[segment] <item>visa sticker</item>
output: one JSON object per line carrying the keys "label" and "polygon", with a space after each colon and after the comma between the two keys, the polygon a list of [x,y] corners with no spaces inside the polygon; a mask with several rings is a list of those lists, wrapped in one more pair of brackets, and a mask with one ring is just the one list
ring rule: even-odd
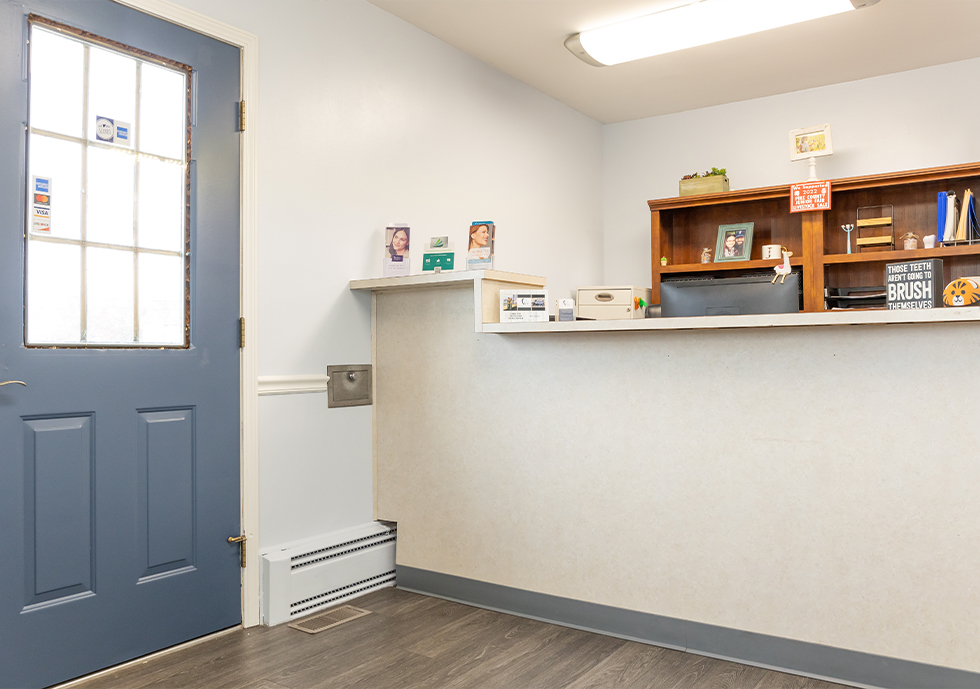
{"label": "visa sticker", "polygon": [[51,227],[50,209],[35,207],[32,222],[32,232],[37,233],[50,233]]}

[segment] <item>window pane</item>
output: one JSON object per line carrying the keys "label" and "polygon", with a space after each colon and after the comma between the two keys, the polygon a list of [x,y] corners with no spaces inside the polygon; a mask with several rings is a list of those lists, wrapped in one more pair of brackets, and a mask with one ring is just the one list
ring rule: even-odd
{"label": "window pane", "polygon": [[28,265],[27,288],[28,302],[27,339],[29,344],[62,343],[76,343],[80,341],[80,323],[81,267],[79,246],[37,241],[28,241]]}
{"label": "window pane", "polygon": [[30,65],[30,123],[33,127],[73,136],[82,136],[84,46],[78,42],[41,29],[35,25],[32,30]]}
{"label": "window pane", "polygon": [[185,117],[187,106],[185,74],[150,64],[144,63],[141,69],[141,118],[140,151],[184,161],[185,137],[186,130]]}
{"label": "window pane", "polygon": [[86,248],[86,288],[87,324],[86,341],[90,343],[132,343],[134,339],[134,289],[133,254],[127,251],[96,248]]}
{"label": "window pane", "polygon": [[82,148],[80,144],[33,134],[30,138],[30,170],[28,180],[30,185],[30,176],[50,178],[51,216],[51,230],[43,234],[50,236],[75,239],[81,238],[81,156]]}
{"label": "window pane", "polygon": [[122,55],[92,46],[90,50],[89,65],[89,79],[88,136],[89,140],[96,140],[96,119],[101,117],[124,122],[134,127],[136,87],[136,61]]}
{"label": "window pane", "polygon": [[[146,62],[138,52],[99,45],[34,24],[32,28],[29,82],[31,127],[26,177],[30,189],[25,218],[28,267],[25,318],[29,345],[184,345],[188,325],[186,263],[188,73]],[[162,253],[144,254],[133,245],[138,240],[139,248]]]}
{"label": "window pane", "polygon": [[185,190],[185,167],[179,164],[163,162],[155,159],[141,158],[139,164],[139,243],[140,247],[176,251],[182,251],[184,242]]}
{"label": "window pane", "polygon": [[139,337],[141,343],[168,344],[182,344],[184,340],[184,277],[185,273],[183,261],[180,257],[149,254],[139,254],[139,297],[140,303],[139,314],[140,318]]}
{"label": "window pane", "polygon": [[94,242],[118,244],[129,246],[133,245],[134,194],[134,156],[128,153],[89,146],[88,152],[87,207],[87,240]]}

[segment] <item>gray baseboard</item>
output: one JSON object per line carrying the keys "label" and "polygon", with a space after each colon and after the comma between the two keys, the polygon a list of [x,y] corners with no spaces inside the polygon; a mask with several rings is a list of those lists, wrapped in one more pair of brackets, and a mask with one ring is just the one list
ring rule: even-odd
{"label": "gray baseboard", "polygon": [[416,568],[397,565],[397,587],[405,590],[441,597],[476,606],[641,642],[859,687],[907,689],[957,689],[980,688],[980,674],[966,671],[865,653],[800,641],[548,595]]}

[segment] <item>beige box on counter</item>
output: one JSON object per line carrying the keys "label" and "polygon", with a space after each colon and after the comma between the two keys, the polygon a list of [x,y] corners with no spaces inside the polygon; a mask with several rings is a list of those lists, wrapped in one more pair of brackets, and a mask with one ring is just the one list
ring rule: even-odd
{"label": "beige box on counter", "polygon": [[582,287],[577,290],[578,318],[592,320],[617,320],[637,318],[644,318],[644,308],[637,305],[636,299],[639,298],[649,305],[651,298],[651,289],[634,286],[601,286],[597,287]]}

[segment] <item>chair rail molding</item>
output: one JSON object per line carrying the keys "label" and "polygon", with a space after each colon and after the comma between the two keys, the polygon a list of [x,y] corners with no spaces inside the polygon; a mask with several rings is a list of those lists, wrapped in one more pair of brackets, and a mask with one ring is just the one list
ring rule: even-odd
{"label": "chair rail molding", "polygon": [[298,375],[258,376],[258,396],[296,394],[321,393],[327,392],[330,377],[324,374],[306,374]]}

